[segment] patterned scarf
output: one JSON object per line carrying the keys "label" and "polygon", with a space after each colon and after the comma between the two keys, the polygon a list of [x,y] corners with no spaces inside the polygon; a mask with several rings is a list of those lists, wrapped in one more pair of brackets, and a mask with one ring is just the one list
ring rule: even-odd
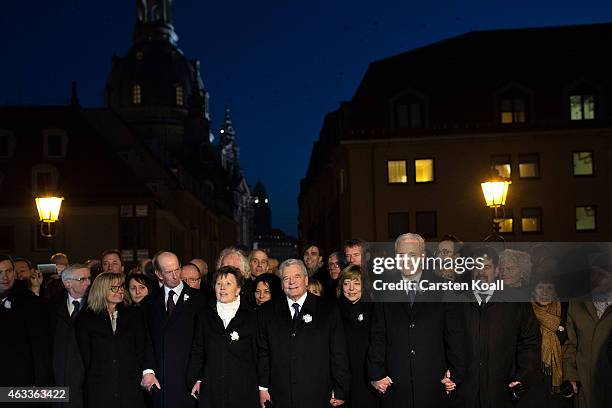
{"label": "patterned scarf", "polygon": [[541,306],[534,302],[531,303],[535,314],[540,324],[542,339],[541,355],[542,367],[544,374],[551,376],[552,380],[553,391],[558,391],[559,387],[562,382],[562,372],[561,347],[560,342],[556,334],[561,322],[561,304],[557,301],[545,306]]}

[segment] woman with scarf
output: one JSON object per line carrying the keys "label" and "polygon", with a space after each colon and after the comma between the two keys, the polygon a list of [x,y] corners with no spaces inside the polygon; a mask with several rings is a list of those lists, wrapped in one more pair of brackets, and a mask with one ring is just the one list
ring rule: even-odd
{"label": "woman with scarf", "polygon": [[554,283],[550,280],[543,277],[535,280],[532,305],[535,315],[539,323],[542,338],[541,355],[543,378],[543,383],[539,385],[540,391],[530,393],[534,396],[538,395],[539,398],[528,399],[523,406],[564,408],[571,407],[572,397],[571,385],[562,383],[562,345],[567,337],[565,331],[565,324],[567,309],[558,301]]}
{"label": "woman with scarf", "polygon": [[202,311],[198,317],[188,373],[189,384],[193,384],[192,396],[199,400],[199,407],[220,408],[259,408],[259,394],[256,367],[256,355],[255,342],[257,319],[255,313],[248,303],[242,300],[240,294],[244,279],[240,270],[232,266],[223,266],[215,273],[212,280],[217,301]]}

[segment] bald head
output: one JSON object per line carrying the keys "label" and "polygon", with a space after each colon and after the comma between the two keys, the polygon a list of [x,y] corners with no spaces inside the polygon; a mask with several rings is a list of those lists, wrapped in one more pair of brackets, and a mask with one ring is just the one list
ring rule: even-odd
{"label": "bald head", "polygon": [[159,252],[154,258],[153,263],[155,268],[155,272],[158,277],[163,283],[166,286],[172,289],[179,285],[181,281],[180,277],[181,267],[178,258],[174,253],[166,251]]}

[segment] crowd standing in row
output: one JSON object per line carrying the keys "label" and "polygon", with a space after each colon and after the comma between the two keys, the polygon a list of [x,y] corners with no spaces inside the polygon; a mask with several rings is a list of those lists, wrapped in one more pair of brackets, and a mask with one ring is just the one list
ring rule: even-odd
{"label": "crowd standing in row", "polygon": [[[70,402],[56,406],[77,407],[162,407],[166,408],[221,407],[276,407],[287,408],[338,407],[561,407],[600,408],[612,406],[612,276],[608,262],[593,262],[588,278],[600,296],[563,303],[555,296],[557,282],[544,272],[556,268],[555,259],[535,250],[531,253],[507,249],[499,253],[491,247],[472,248],[472,255],[484,257],[484,268],[461,275],[450,269],[425,270],[421,267],[397,271],[396,278],[417,282],[424,279],[435,282],[477,279],[488,282],[502,278],[509,290],[470,291],[457,294],[453,302],[439,293],[414,290],[399,293],[400,301],[384,302],[366,298],[362,242],[347,240],[342,251],[331,253],[325,261],[317,245],[306,246],[302,260],[290,259],[279,265],[262,250],[223,249],[210,277],[206,261],[197,258],[182,264],[174,253],[162,250],[151,260],[144,260],[126,273],[119,251],[107,250],[97,259],[71,265],[66,254],[55,254],[51,259],[57,272],[44,275],[24,258],[0,257],[0,343],[4,355],[0,386],[61,386],[70,388]],[[395,241],[395,253],[417,257],[426,253],[425,241],[417,234],[404,234]],[[460,241],[449,234],[437,246],[436,257],[458,257],[463,249]],[[532,302],[510,302],[513,291],[528,291]]]}

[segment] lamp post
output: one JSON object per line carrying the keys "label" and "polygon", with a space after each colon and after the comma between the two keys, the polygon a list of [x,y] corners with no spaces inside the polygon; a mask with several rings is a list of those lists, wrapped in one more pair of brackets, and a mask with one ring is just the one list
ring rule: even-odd
{"label": "lamp post", "polygon": [[58,220],[62,202],[65,198],[61,197],[56,197],[47,196],[43,197],[39,197],[35,198],[36,205],[38,212],[41,225],[40,231],[41,235],[48,238],[53,236],[54,234],[52,227],[54,223]]}
{"label": "lamp post", "polygon": [[481,183],[481,186],[487,207],[491,208],[493,223],[493,231],[495,235],[498,235],[500,231],[500,226],[498,221],[499,215],[498,211],[505,206],[509,186],[512,182],[510,180],[499,176],[498,172],[493,168],[488,179]]}

